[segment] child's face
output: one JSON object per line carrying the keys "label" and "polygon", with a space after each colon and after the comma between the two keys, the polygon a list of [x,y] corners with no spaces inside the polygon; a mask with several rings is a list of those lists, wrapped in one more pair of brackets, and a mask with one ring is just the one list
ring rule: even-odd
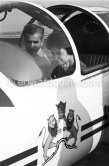
{"label": "child's face", "polygon": [[68,55],[66,50],[64,48],[58,49],[60,48],[52,48],[51,51],[55,58],[55,60],[57,60],[59,64],[60,65],[64,65],[62,64],[68,63],[69,59],[69,55]]}
{"label": "child's face", "polygon": [[37,53],[42,46],[43,44],[43,40],[41,38],[41,34],[34,34],[32,35],[27,35],[25,42],[25,45],[27,50],[30,54],[34,54]]}

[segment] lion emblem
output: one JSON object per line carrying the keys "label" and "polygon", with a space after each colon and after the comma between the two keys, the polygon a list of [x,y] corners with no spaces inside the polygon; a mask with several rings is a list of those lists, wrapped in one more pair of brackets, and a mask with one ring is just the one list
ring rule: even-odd
{"label": "lion emblem", "polygon": [[[43,151],[44,163],[41,165],[43,166],[55,156],[58,151],[60,144],[63,142],[66,148],[68,149],[72,149],[77,148],[76,144],[77,140],[77,136],[79,129],[78,120],[81,120],[79,116],[77,114],[76,117],[75,119],[74,113],[74,111],[73,109],[69,109],[67,116],[65,115],[66,111],[66,102],[64,102],[60,101],[60,103],[56,105],[58,113],[58,119],[55,118],[54,114],[52,115],[47,119],[48,123],[48,134],[46,140],[45,139],[46,131],[46,127],[43,127],[39,135],[40,137],[42,133],[43,132],[44,136],[43,135],[42,145]],[[55,139],[60,132],[61,134],[61,129],[59,129],[59,124],[60,120],[64,120],[65,123],[65,127],[62,127],[63,132],[64,131],[68,131],[70,133],[67,137],[63,137],[59,139],[55,142],[54,141],[54,137]],[[52,148],[56,148],[55,149],[55,150],[53,149],[53,152],[50,157],[48,154],[48,150]],[[71,145],[68,143],[70,139],[71,139],[74,138],[74,143]],[[76,118],[76,122],[77,128],[74,124]],[[44,130],[44,133],[43,131]]]}
{"label": "lion emblem", "polygon": [[77,119],[81,120],[81,119],[77,114],[76,116],[76,120],[77,128],[75,127],[74,122],[74,110],[73,109],[69,109],[69,110],[66,121],[66,127],[63,128],[64,132],[66,130],[70,132],[70,134],[67,138],[66,136],[67,143],[70,139],[74,138],[74,143],[71,145],[74,146],[76,147],[77,135],[79,129],[78,120]]}
{"label": "lion emblem", "polygon": [[[43,149],[43,153],[44,151],[43,156],[45,161],[49,159],[49,156],[47,156],[47,151],[52,148],[55,147],[56,147],[57,143],[55,143],[53,142],[54,138],[58,135],[57,134],[61,132],[62,131],[58,130],[58,127],[56,117],[55,119],[54,115],[51,115],[48,119],[48,131],[49,133],[47,138],[44,144],[44,137],[43,140],[42,145]],[[39,136],[41,135],[42,131],[41,132]],[[45,133],[46,135],[46,130]],[[45,135],[44,136],[45,138]]]}
{"label": "lion emblem", "polygon": [[66,109],[66,102],[64,102],[60,101],[60,103],[56,105],[58,112],[58,124],[62,118],[63,120],[64,118],[65,123],[66,121],[65,111]]}

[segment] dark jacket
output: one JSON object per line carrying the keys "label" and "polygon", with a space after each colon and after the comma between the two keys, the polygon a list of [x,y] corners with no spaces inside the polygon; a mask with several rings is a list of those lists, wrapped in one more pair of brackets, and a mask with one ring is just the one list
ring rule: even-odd
{"label": "dark jacket", "polygon": [[56,78],[60,78],[64,76],[67,76],[73,74],[74,70],[75,70],[75,66],[73,65],[69,67],[67,71],[65,71],[63,67],[59,65],[53,70],[53,71],[51,75],[52,80],[53,79]]}

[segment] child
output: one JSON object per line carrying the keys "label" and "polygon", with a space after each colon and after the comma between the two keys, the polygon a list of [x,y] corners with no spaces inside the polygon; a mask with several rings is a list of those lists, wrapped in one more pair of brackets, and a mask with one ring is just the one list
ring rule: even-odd
{"label": "child", "polygon": [[70,47],[67,46],[69,46],[68,42],[69,43],[67,39],[62,33],[58,32],[55,32],[53,33],[48,36],[46,45],[49,50],[51,50],[52,55],[53,53],[54,58],[58,63],[58,65],[53,71],[51,75],[51,78],[60,78],[60,77],[72,74],[75,68],[73,55],[71,55],[72,53],[72,51]]}
{"label": "child", "polygon": [[[47,39],[47,45],[46,43],[47,48],[51,50],[51,51],[54,56],[55,60],[59,61],[58,62],[58,65],[53,71],[51,75],[51,78],[59,78],[65,76],[70,75],[74,72],[75,68],[74,58],[72,49],[68,40],[64,34],[60,32],[55,32],[51,34],[50,34]],[[86,68],[86,67],[81,61],[81,64],[82,68]]]}

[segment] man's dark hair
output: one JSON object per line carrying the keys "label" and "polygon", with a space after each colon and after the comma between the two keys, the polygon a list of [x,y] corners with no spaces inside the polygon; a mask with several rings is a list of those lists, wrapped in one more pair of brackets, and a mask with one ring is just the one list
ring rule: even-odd
{"label": "man's dark hair", "polygon": [[43,39],[44,32],[44,28],[38,25],[34,24],[27,24],[24,28],[23,32],[24,38],[28,35],[32,35],[36,33],[41,34],[41,35]]}

